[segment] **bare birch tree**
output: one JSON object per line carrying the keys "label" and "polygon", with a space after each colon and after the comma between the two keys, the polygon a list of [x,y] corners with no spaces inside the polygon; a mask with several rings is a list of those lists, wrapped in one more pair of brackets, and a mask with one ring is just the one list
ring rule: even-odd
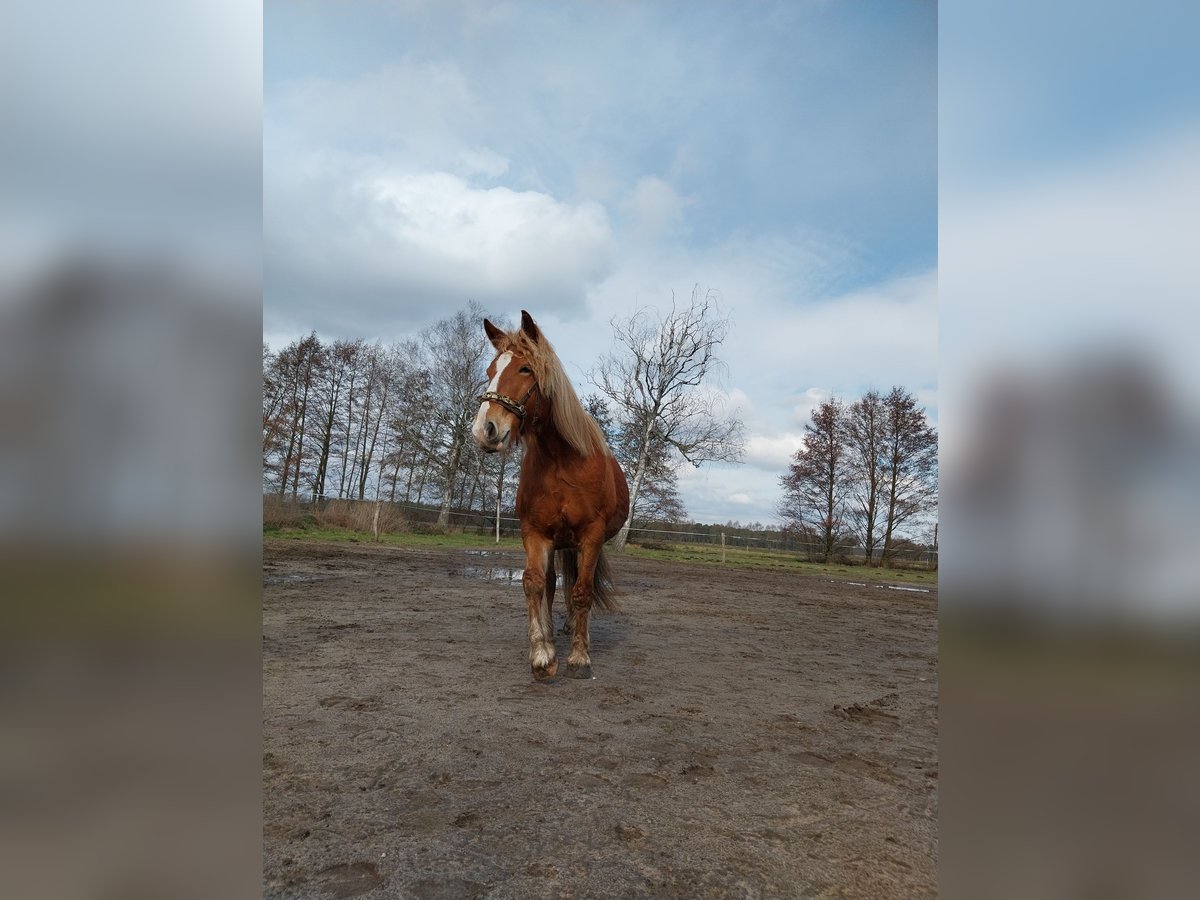
{"label": "bare birch tree", "polygon": [[[656,441],[651,448],[636,503],[631,509],[631,521],[681,522],[687,514],[678,491],[678,481],[670,448]],[[599,424],[607,442],[628,477],[632,477],[636,464],[637,437],[641,432],[635,421],[618,428],[604,398],[595,394],[589,394],[582,401],[588,412]]]}
{"label": "bare birch tree", "polygon": [[696,466],[713,461],[740,461],[744,449],[743,424],[735,412],[725,416],[718,393],[705,389],[723,367],[716,354],[728,331],[729,319],[720,317],[712,292],[701,292],[697,285],[687,306],[678,306],[673,297],[670,312],[661,318],[654,310],[642,309],[626,320],[611,320],[619,351],[605,355],[588,378],[611,401],[620,429],[631,429],[626,438],[632,467],[629,517],[613,542],[617,548],[624,547],[643,484],[658,448],[679,456]]}

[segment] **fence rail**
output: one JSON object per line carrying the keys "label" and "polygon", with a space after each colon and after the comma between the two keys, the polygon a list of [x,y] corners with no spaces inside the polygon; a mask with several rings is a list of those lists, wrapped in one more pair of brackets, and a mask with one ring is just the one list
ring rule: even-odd
{"label": "fence rail", "polygon": [[[630,530],[629,542],[640,544],[646,543],[724,545],[728,550],[770,550],[802,554],[815,561],[824,557],[824,545],[781,533],[776,537],[761,537],[742,534],[713,525],[708,531],[694,531],[635,525]],[[275,495],[264,495],[265,502],[275,501],[285,509],[315,513],[342,505],[348,508],[362,507],[373,511],[378,503],[382,508],[400,512],[407,528],[429,529],[438,526],[441,512],[440,508],[410,503],[348,499],[315,499],[281,500]],[[496,516],[477,512],[451,509],[448,513],[449,527],[482,535],[496,535]],[[938,567],[938,547],[917,545],[906,542],[892,551],[891,560]],[[834,557],[840,561],[864,562],[866,554],[863,547],[844,541],[834,546]],[[500,535],[504,537],[519,537],[520,520],[513,516],[500,515]],[[873,561],[880,561],[882,552],[877,546],[872,557]]]}

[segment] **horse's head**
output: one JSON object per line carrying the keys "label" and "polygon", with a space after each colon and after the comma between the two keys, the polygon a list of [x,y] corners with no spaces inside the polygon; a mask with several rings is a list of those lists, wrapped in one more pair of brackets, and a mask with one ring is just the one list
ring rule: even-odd
{"label": "horse's head", "polygon": [[499,329],[488,320],[484,320],[484,329],[497,354],[486,370],[490,381],[485,393],[480,396],[480,406],[473,423],[472,434],[481,449],[487,452],[507,451],[518,441],[525,419],[531,413],[530,402],[540,402],[532,350],[538,346],[542,336],[537,326],[527,312],[523,311],[521,329],[511,334]]}

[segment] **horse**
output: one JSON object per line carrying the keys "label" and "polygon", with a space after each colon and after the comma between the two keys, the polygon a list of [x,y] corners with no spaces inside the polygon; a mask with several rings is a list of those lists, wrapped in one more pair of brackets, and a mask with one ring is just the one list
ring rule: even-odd
{"label": "horse", "polygon": [[622,526],[629,512],[629,490],[624,471],[613,456],[598,425],[581,404],[555,352],[529,313],[522,310],[520,328],[508,333],[484,318],[484,332],[497,353],[487,369],[489,382],[472,425],[472,435],[483,452],[507,452],[521,442],[525,449],[515,501],[526,561],[522,579],[529,620],[530,662],[534,680],[550,679],[558,672],[552,616],[556,577],[556,552],[562,572],[566,614],[562,633],[571,635],[571,647],[564,673],[568,677],[591,678],[589,619],[593,603],[603,611],[617,611],[604,545]]}

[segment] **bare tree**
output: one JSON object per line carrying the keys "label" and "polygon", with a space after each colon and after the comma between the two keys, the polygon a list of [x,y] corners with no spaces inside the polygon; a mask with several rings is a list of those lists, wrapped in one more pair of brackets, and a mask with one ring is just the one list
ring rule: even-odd
{"label": "bare tree", "polygon": [[341,462],[338,485],[338,498],[344,498],[353,483],[353,474],[356,463],[355,445],[352,436],[358,412],[362,404],[359,388],[362,378],[363,360],[365,343],[362,338],[346,343],[342,350],[345,358],[345,388],[343,392],[344,406],[339,415]]}
{"label": "bare tree", "polygon": [[285,409],[289,388],[285,354],[272,352],[264,341],[263,348],[263,418],[262,430],[263,478],[264,490],[271,476],[282,477],[282,462],[280,455],[286,419]]}
{"label": "bare tree", "polygon": [[407,502],[411,501],[414,478],[424,462],[423,449],[427,432],[431,429],[432,385],[430,373],[420,366],[420,350],[416,343],[410,341],[396,347],[393,352],[405,359],[395,394],[395,403],[388,422],[394,449],[387,455],[387,464],[393,469],[386,477],[390,484],[390,500],[395,503],[402,469],[406,474],[403,500]]}
{"label": "bare tree", "polygon": [[669,456],[677,454],[696,466],[712,461],[740,461],[744,449],[743,424],[736,414],[723,416],[718,395],[704,388],[722,367],[715,353],[728,332],[729,320],[720,317],[711,292],[701,293],[697,285],[687,306],[677,306],[673,296],[671,311],[661,319],[656,312],[643,308],[627,320],[611,321],[619,351],[604,356],[588,378],[611,402],[620,427],[629,430],[629,457],[631,461],[630,515],[612,543],[619,548],[624,546],[642,488],[658,448],[662,447]]}
{"label": "bare tree", "polygon": [[674,455],[669,444],[662,440],[656,427],[650,429],[648,445],[642,444],[644,433],[640,422],[631,421],[617,433],[614,452],[618,460],[630,475],[636,472],[639,451],[644,449],[644,475],[635,502],[631,502],[630,522],[644,522],[648,521],[671,522],[681,521],[687,514],[679,493]]}
{"label": "bare tree", "polygon": [[341,399],[347,378],[353,371],[356,353],[361,343],[338,340],[327,350],[328,364],[323,372],[324,376],[319,387],[321,421],[318,435],[319,445],[319,456],[313,489],[314,497],[321,499],[325,497],[331,453],[336,437]]}
{"label": "bare tree", "polygon": [[490,345],[481,337],[478,322],[488,314],[472,300],[467,310],[462,310],[423,331],[420,350],[423,363],[430,373],[432,429],[426,444],[440,476],[441,502],[438,524],[443,530],[449,530],[449,513],[463,461],[464,451],[470,441],[470,427],[478,405],[476,398],[486,386],[486,367],[490,357]]}
{"label": "bare tree", "polygon": [[871,390],[849,406],[845,415],[846,464],[851,480],[848,502],[848,516],[857,537],[864,548],[866,565],[872,565],[876,548],[882,505],[884,466],[883,452],[887,427],[887,412],[883,398],[877,391]]}
{"label": "bare tree", "polygon": [[794,455],[787,474],[779,479],[785,493],[778,511],[789,527],[803,532],[811,530],[820,541],[824,562],[832,560],[835,546],[845,527],[844,514],[849,474],[847,470],[844,407],[836,398],[821,403],[806,424],[803,445]]}
{"label": "bare tree", "polygon": [[297,498],[306,460],[305,436],[309,426],[309,399],[320,376],[325,350],[314,333],[298,341],[294,341],[275,355],[268,381],[278,397],[264,395],[264,401],[273,411],[269,422],[264,420],[264,451],[271,449],[277,462],[271,465],[279,472],[279,495],[285,497],[290,480],[293,498]]}
{"label": "bare tree", "polygon": [[380,344],[365,348],[365,360],[367,372],[359,441],[357,443],[358,465],[358,499],[365,499],[367,485],[382,425],[387,420],[397,376],[395,369],[395,359],[387,354]]}
{"label": "bare tree", "polygon": [[[678,492],[678,481],[670,448],[659,441],[654,441],[648,455],[645,475],[630,517],[632,522],[656,521],[663,522],[680,522],[686,517],[686,510]],[[630,480],[633,476],[636,465],[637,438],[642,432],[635,421],[619,429],[615,423],[604,397],[590,393],[583,401],[584,406],[600,426],[606,440]]]}
{"label": "bare tree", "polygon": [[901,387],[894,387],[884,399],[886,422],[883,461],[883,488],[886,505],[884,542],[882,556],[885,566],[892,555],[897,527],[933,511],[937,505],[938,437],[912,395]]}

